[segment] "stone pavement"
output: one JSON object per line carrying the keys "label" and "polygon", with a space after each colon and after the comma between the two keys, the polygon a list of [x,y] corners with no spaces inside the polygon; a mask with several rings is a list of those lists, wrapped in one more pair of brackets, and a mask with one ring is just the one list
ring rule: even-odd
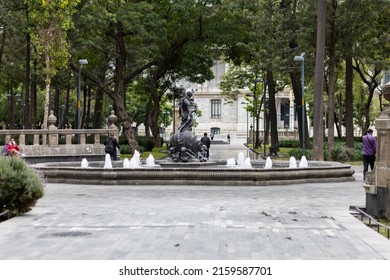
{"label": "stone pavement", "polygon": [[[48,184],[45,195],[30,212],[0,224],[0,259],[51,260],[122,260],[129,259],[152,260],[228,259],[311,260],[328,259],[343,260],[373,260],[390,259],[390,241],[371,230],[350,214],[349,205],[364,206],[365,202],[361,167],[357,167],[356,182],[247,187],[201,186],[184,185],[180,186],[108,186]],[[212,147],[212,154],[228,155],[228,150],[235,151],[233,143],[222,148]]]}

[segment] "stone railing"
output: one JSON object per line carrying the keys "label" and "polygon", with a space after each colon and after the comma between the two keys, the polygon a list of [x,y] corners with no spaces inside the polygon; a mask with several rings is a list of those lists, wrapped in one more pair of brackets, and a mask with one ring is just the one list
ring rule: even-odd
{"label": "stone railing", "polygon": [[[117,139],[119,131],[117,127],[114,123],[118,118],[114,115],[114,111],[111,112],[111,116],[108,118],[110,126],[105,129],[74,129],[70,127],[63,129],[58,129],[55,125],[57,119],[53,114],[52,110],[48,119],[48,129],[2,130],[0,130],[0,135],[4,137],[4,144],[9,142],[12,138],[16,139],[22,153],[27,157],[52,156],[74,156],[97,155],[105,155],[104,146],[101,142],[101,138],[106,139],[111,133]],[[92,143],[87,143],[87,136],[89,139],[92,135],[93,140]]]}

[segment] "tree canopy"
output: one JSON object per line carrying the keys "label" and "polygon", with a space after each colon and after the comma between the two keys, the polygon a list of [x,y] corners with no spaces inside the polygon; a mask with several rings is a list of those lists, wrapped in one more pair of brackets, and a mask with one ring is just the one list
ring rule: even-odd
{"label": "tree canopy", "polygon": [[[57,115],[61,115],[62,127],[66,123],[75,126],[76,110],[77,73],[80,59],[87,59],[89,63],[83,67],[82,92],[84,97],[82,101],[83,112],[82,127],[102,127],[111,109],[115,110],[130,146],[134,149],[139,149],[132,126],[143,123],[155,141],[159,142],[162,115],[170,103],[168,92],[181,79],[201,83],[212,78],[211,66],[219,59],[235,65],[223,84],[224,89],[231,97],[239,88],[249,88],[253,93],[254,79],[261,78],[264,84],[256,90],[266,89],[270,99],[271,143],[277,144],[276,110],[272,100],[283,85],[293,89],[295,100],[302,99],[300,65],[293,61],[294,56],[305,53],[305,83],[306,106],[297,106],[299,127],[302,126],[301,110],[321,120],[326,114],[329,119],[317,128],[322,131],[335,123],[337,127],[347,125],[347,135],[351,135],[351,123],[367,130],[374,118],[371,101],[377,98],[375,92],[381,89],[380,80],[389,69],[390,33],[390,2],[386,0],[325,0],[317,1],[325,5],[325,47],[323,56],[318,57],[317,24],[318,7],[316,1],[276,0],[159,0],[153,1],[101,0],[0,0],[0,122],[3,127],[18,126],[28,128],[45,125],[49,110],[53,109]],[[328,111],[323,114],[321,108],[322,100],[312,103],[314,93],[322,90]],[[259,117],[259,108],[253,104],[246,108]],[[355,106],[363,108],[363,116],[353,116]],[[301,139],[308,136],[308,127],[299,130]],[[324,76],[319,72],[320,62],[324,64]],[[317,147],[323,145],[321,141],[313,143]],[[329,130],[330,144],[334,133]],[[263,94],[261,90],[258,95],[260,103]],[[335,115],[329,118],[332,109]]]}

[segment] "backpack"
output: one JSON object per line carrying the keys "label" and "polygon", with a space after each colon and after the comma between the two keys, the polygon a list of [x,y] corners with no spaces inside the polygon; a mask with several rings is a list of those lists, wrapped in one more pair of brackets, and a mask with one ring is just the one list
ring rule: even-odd
{"label": "backpack", "polygon": [[10,145],[8,144],[6,144],[3,148],[3,152],[2,150],[3,156],[8,156],[7,147],[8,146]]}
{"label": "backpack", "polygon": [[108,139],[107,142],[105,149],[105,152],[110,154],[114,152],[114,146],[113,141],[112,139]]}

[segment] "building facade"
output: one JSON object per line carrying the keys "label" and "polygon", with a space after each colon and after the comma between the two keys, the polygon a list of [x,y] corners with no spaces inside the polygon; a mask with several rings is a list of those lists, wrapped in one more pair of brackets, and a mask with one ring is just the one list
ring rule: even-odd
{"label": "building facade", "polygon": [[[183,81],[179,84],[187,89],[194,90],[194,101],[202,115],[195,117],[197,123],[193,129],[194,135],[201,136],[204,132],[214,135],[214,139],[227,139],[228,134],[232,139],[237,138],[245,139],[250,136],[254,128],[255,121],[246,110],[247,102],[243,95],[250,93],[248,89],[242,89],[238,95],[237,100],[228,103],[222,95],[219,87],[222,77],[228,70],[228,64],[222,62],[215,64],[212,69],[215,78],[203,84],[194,84]],[[291,90],[287,90],[276,94],[276,104],[278,128],[280,132],[281,137],[291,138],[298,137],[297,130],[298,125],[296,115],[294,103],[294,97]],[[260,118],[259,127],[260,134],[263,133],[265,124],[262,111]],[[176,110],[175,116],[176,116],[175,122],[176,130],[180,124],[180,120],[177,106],[175,106]],[[173,123],[167,130],[167,135],[173,134]]]}

